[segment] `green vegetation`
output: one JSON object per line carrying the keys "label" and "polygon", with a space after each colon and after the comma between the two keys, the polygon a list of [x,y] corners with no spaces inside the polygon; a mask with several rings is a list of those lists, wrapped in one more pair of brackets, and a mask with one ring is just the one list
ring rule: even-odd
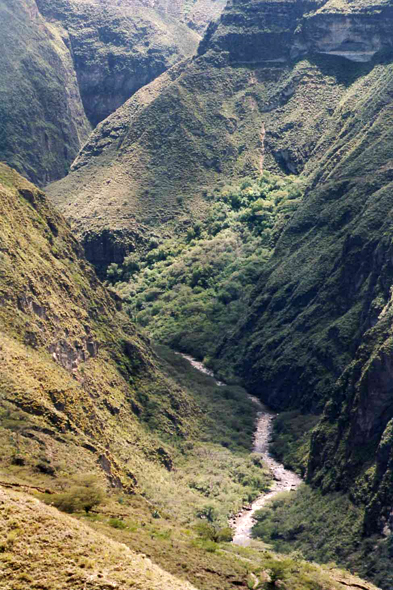
{"label": "green vegetation", "polygon": [[244,181],[241,186],[229,186],[206,196],[209,205],[204,221],[196,221],[189,226],[185,235],[162,240],[151,239],[148,250],[139,257],[135,252],[127,257],[122,265],[112,264],[108,270],[108,278],[125,301],[130,315],[154,339],[200,358],[213,357],[216,346],[222,335],[232,328],[241,315],[266,261],[270,256],[281,231],[301,202],[303,191],[303,179],[295,177],[281,177],[265,172],[258,181]]}
{"label": "green vegetation", "polygon": [[233,451],[243,452],[251,450],[255,428],[256,410],[255,405],[242,387],[235,385],[218,385],[213,378],[192,367],[189,361],[165,346],[155,346],[163,369],[174,381],[191,391],[194,399],[200,409],[203,416],[202,430],[198,431],[198,439],[218,444]]}
{"label": "green vegetation", "polygon": [[87,514],[95,507],[102,503],[105,497],[104,490],[94,473],[89,475],[80,475],[73,478],[69,481],[59,482],[60,487],[64,487],[64,491],[45,497],[46,501],[61,510],[68,513],[72,513],[84,511]]}
{"label": "green vegetation", "polygon": [[343,493],[324,494],[303,484],[296,492],[283,493],[272,501],[269,506],[256,513],[257,524],[253,527],[253,535],[270,544],[274,550],[284,553],[299,552],[306,559],[323,563],[333,562],[369,579],[381,588],[390,588],[393,581],[391,566],[392,542],[393,538],[391,534],[382,538],[376,535],[367,537],[363,537],[363,527],[364,509],[357,506]]}
{"label": "green vegetation", "polygon": [[[108,496],[97,513],[73,518],[39,502],[34,498],[12,491],[4,491],[0,488],[0,562],[2,570],[2,590],[24,590],[28,587],[46,590],[64,590],[72,585],[74,590],[112,588],[151,590],[234,590],[239,587],[264,589],[280,587],[286,590],[354,590],[361,585],[366,590],[376,590],[373,586],[339,570],[305,562],[297,555],[281,558],[268,550],[244,549],[219,540],[214,541],[201,537],[192,529],[179,526],[167,518],[155,519],[147,502],[139,496],[116,496],[116,491]],[[120,520],[126,526],[112,526]]]}
{"label": "green vegetation", "polygon": [[304,414],[297,410],[289,412],[283,412],[274,419],[270,449],[274,456],[287,467],[295,471],[304,476],[306,472],[310,449],[310,441],[313,429],[319,422],[320,416]]}

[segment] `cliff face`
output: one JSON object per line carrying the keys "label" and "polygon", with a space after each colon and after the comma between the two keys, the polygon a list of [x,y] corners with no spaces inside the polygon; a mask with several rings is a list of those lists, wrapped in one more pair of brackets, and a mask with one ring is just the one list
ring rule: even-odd
{"label": "cliff face", "polygon": [[230,0],[220,20],[219,26],[215,27],[211,26],[209,38],[205,39],[200,49],[200,53],[211,49],[228,52],[230,61],[235,64],[257,64],[263,62],[277,63],[289,61],[297,27],[302,21],[303,16],[323,4],[323,0],[300,1],[296,0],[281,0],[277,2],[272,0]]}
{"label": "cliff face", "polygon": [[306,16],[300,28],[297,32],[292,50],[292,55],[303,55],[307,53],[330,55],[345,58],[357,62],[371,62],[375,56],[389,53],[392,49],[392,41],[390,33],[390,26],[393,16],[393,8],[389,1],[368,2],[340,3],[332,0],[324,4],[319,10]]}
{"label": "cliff face", "polygon": [[[65,176],[78,152],[87,139],[92,127],[112,113],[140,88],[151,81],[177,62],[195,53],[200,38],[199,33],[222,8],[223,1],[200,0],[188,14],[185,1],[174,4],[128,0],[106,2],[59,0],[0,0],[1,19],[2,55],[0,66],[2,99],[0,107],[0,159],[13,166],[31,180],[41,186]],[[198,10],[203,10],[204,18],[198,18]]]}
{"label": "cliff face", "polygon": [[66,35],[87,117],[94,126],[113,112],[137,91],[162,73],[176,62],[194,53],[199,41],[199,35],[182,23],[180,18],[160,11],[160,6],[144,6],[141,2],[126,0],[119,2],[81,2],[37,0],[38,9],[48,19],[56,24]]}
{"label": "cliff face", "polygon": [[34,0],[3,0],[0,4],[1,57],[0,64],[0,159],[6,161],[32,180],[44,184],[64,176],[83,143],[87,140],[90,127],[85,115],[71,58],[64,41],[57,31],[41,17]]}

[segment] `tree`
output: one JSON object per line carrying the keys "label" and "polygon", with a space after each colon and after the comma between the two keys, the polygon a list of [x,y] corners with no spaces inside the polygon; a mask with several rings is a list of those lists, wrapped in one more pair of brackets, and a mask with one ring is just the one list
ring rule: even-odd
{"label": "tree", "polygon": [[49,499],[53,505],[64,512],[71,513],[84,511],[88,513],[96,506],[103,502],[105,495],[104,491],[99,482],[94,474],[88,474],[74,479],[74,483],[67,492],[56,494]]}

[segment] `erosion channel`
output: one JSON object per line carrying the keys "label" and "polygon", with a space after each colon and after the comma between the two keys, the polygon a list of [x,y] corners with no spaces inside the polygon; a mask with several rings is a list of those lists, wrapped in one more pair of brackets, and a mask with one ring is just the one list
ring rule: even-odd
{"label": "erosion channel", "polygon": [[[269,445],[273,421],[276,414],[269,409],[257,397],[249,396],[258,408],[256,427],[253,450],[262,456],[264,463],[270,468],[274,482],[271,491],[260,496],[250,505],[232,519],[231,518],[230,524],[234,531],[233,543],[237,545],[246,546],[250,544],[251,540],[251,532],[255,522],[254,515],[256,511],[260,509],[270,500],[283,491],[289,491],[294,490],[302,483],[302,479],[295,473],[287,469],[270,455],[269,450]],[[182,354],[183,357],[191,363],[193,367],[204,373],[214,377],[213,373],[200,362],[188,355]],[[224,383],[217,381],[217,385],[224,385]]]}

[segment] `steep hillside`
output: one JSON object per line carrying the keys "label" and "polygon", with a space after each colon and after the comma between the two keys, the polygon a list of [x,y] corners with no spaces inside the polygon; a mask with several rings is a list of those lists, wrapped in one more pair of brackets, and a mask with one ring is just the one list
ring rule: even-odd
{"label": "steep hillside", "polygon": [[[197,510],[202,510],[211,493],[190,486],[184,473],[189,462],[196,466],[202,479],[208,476],[203,469],[203,453],[217,452],[223,462],[215,468],[223,481],[227,478],[226,493],[213,491],[210,500],[221,522],[247,498],[258,493],[265,477],[259,464],[254,464],[249,457],[252,440],[256,410],[245,391],[238,388],[226,388],[224,396],[212,378],[190,381],[186,369],[180,378],[172,366],[180,364],[176,357],[169,362],[158,358],[120,309],[120,300],[101,285],[64,220],[47,203],[43,193],[6,166],[0,165],[1,195],[0,340],[0,434],[3,452],[0,462],[0,470],[7,481],[37,482],[49,475],[56,478],[48,486],[58,486],[63,475],[73,476],[81,472],[94,472],[106,479],[109,485],[126,493],[137,490],[146,494],[155,502],[164,502],[176,487],[188,501],[184,507],[172,507],[177,517],[193,519]],[[182,478],[168,475],[179,462],[183,463]],[[240,478],[239,471],[249,470],[249,477]],[[157,477],[161,479],[160,487],[152,484]]]}
{"label": "steep hillside", "polygon": [[0,30],[2,42],[0,65],[0,160],[5,161],[35,182],[44,184],[64,176],[80,148],[87,139],[90,129],[81,100],[77,81],[69,51],[59,32],[44,20],[38,11],[35,0],[0,0]]}
{"label": "steep hillside", "polygon": [[[134,328],[116,307],[116,303],[101,285],[85,260],[81,248],[72,236],[63,219],[48,206],[42,193],[5,166],[1,165],[1,254],[0,281],[1,363],[0,367],[3,465],[27,456],[29,467],[47,463],[51,471],[67,469],[68,473],[102,468],[113,486],[130,490],[136,486],[135,473],[148,458],[164,466],[170,460],[164,444],[158,438],[159,433],[171,433],[181,437],[192,431],[199,409],[186,393],[163,376],[151,351],[136,333]],[[150,433],[143,424],[157,412],[161,414],[159,422]]]}
{"label": "steep hillside", "polygon": [[2,586],[3,590],[34,588],[38,587],[53,590],[59,590],[71,587],[75,590],[113,588],[147,590],[195,590],[194,586],[183,580],[177,579],[154,564],[146,557],[131,551],[123,544],[117,543],[93,531],[86,526],[31,497],[0,489],[0,529],[2,538],[0,559],[2,563]]}
{"label": "steep hillside", "polygon": [[[124,253],[124,243],[133,250],[139,226],[147,224],[163,235],[174,223],[179,227],[191,217],[203,217],[206,206],[204,194],[222,181],[226,183],[245,176],[258,176],[263,169],[279,172],[300,173],[308,162],[318,163],[317,143],[337,124],[334,113],[342,98],[355,82],[369,72],[375,59],[390,49],[390,39],[385,24],[391,17],[388,7],[372,6],[360,16],[347,12],[347,28],[331,23],[332,15],[325,11],[321,25],[317,3],[283,2],[230,2],[218,24],[210,27],[200,46],[198,59],[182,63],[141,91],[97,128],[76,161],[70,176],[50,188],[50,194],[88,246],[88,256],[97,265],[110,260],[110,254],[100,255],[112,245],[118,261]],[[366,38],[357,42],[359,32],[355,25],[358,18],[369,20],[375,47],[365,50]],[[122,235],[123,253],[116,246],[118,234]],[[332,38],[332,28],[341,30],[340,39]],[[352,48],[350,54],[340,50],[341,44]],[[92,242],[100,252],[99,258],[92,253]],[[383,8],[384,16],[376,17]]]}
{"label": "steep hillside", "polygon": [[31,180],[41,186],[65,176],[78,152],[87,139],[92,128],[120,106],[141,87],[151,81],[177,62],[195,53],[200,39],[200,34],[211,20],[219,15],[223,7],[223,0],[204,0],[190,5],[184,1],[175,3],[126,0],[109,2],[88,0],[0,0],[0,31],[3,42],[0,69],[1,78],[0,135],[0,160],[7,162]]}
{"label": "steep hillside", "polygon": [[44,17],[55,24],[59,30],[65,37],[72,57],[82,99],[87,116],[92,125],[96,125],[119,107],[139,89],[161,74],[176,62],[195,53],[200,37],[182,22],[181,15],[170,11],[161,11],[161,6],[154,3],[144,3],[137,0],[126,0],[109,2],[88,0],[77,1],[65,0],[36,0],[38,8]]}
{"label": "steep hillside", "polygon": [[275,580],[282,588],[296,590],[315,588],[322,590],[357,590],[377,590],[375,586],[347,573],[330,567],[323,568],[297,559],[281,559],[266,550],[262,553],[248,551],[246,558],[239,555],[229,546],[217,556],[214,552],[200,552],[200,569],[197,573],[196,584],[189,583],[186,578],[196,550],[190,546],[186,567],[176,577],[170,574],[144,554],[139,554],[129,548],[129,533],[112,528],[113,540],[107,530],[91,530],[95,526],[90,526],[43,504],[30,496],[0,489],[0,530],[2,535],[0,557],[2,572],[2,587],[6,590],[24,590],[28,588],[41,588],[47,590],[62,590],[71,587],[76,590],[100,590],[116,588],[123,590],[134,588],[138,590],[192,590],[196,588],[221,588],[225,589],[255,587],[265,587],[269,580]]}

